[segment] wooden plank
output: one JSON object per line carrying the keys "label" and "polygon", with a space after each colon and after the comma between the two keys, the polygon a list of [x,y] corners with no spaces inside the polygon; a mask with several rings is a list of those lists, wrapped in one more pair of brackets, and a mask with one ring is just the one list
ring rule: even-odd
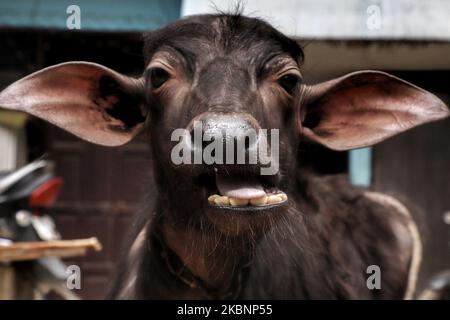
{"label": "wooden plank", "polygon": [[0,246],[0,262],[22,261],[39,259],[45,257],[70,257],[84,255],[86,254],[87,250],[92,249],[96,251],[100,251],[102,247],[96,237],[87,239],[67,240],[32,242],[17,242],[7,246]]}

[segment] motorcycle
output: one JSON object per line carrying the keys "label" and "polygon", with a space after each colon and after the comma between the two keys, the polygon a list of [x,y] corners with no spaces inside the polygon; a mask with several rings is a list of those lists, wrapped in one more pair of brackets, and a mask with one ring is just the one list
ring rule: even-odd
{"label": "motorcycle", "polygon": [[48,213],[57,198],[64,180],[54,175],[54,164],[48,160],[37,160],[14,172],[0,173],[0,299],[79,299],[78,295],[67,286],[67,267],[61,258],[83,255],[90,249],[100,250],[101,246],[96,238],[72,240],[61,240],[61,236],[56,228],[54,220]]}

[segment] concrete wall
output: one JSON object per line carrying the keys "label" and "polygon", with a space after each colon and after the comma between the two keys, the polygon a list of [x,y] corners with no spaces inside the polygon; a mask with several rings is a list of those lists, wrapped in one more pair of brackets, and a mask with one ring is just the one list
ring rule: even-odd
{"label": "concrete wall", "polygon": [[[448,23],[450,16],[450,1],[443,0],[316,0],[249,0],[243,1],[245,9],[244,14],[264,18],[282,31],[292,36],[327,39],[411,39],[415,40],[432,39],[450,40],[450,30]],[[216,11],[215,6],[221,10],[229,10],[236,6],[237,1],[229,0],[183,0],[181,14],[184,15],[212,12]]]}

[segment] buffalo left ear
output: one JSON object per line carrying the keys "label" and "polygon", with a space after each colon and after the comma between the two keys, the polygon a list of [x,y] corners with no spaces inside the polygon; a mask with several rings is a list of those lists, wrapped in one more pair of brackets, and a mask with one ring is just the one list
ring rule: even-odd
{"label": "buffalo left ear", "polygon": [[117,146],[126,143],[138,134],[144,123],[146,116],[144,106],[145,100],[142,80],[128,77],[98,64],[86,62],[67,62],[41,70],[15,82],[0,93],[0,107],[13,110],[24,111],[45,120],[86,140],[95,143],[108,146]]}
{"label": "buffalo left ear", "polygon": [[316,85],[307,88],[306,103],[302,107],[300,118],[302,130],[305,136],[334,150],[347,150],[372,145],[415,126],[428,122],[444,118],[449,115],[449,111],[445,104],[434,95],[416,86],[386,73],[375,71],[363,71],[350,74],[343,77]]}

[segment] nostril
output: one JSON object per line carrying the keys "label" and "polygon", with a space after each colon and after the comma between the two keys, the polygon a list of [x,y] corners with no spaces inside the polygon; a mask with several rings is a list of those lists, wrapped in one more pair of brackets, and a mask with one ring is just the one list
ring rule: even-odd
{"label": "nostril", "polygon": [[190,131],[190,138],[191,144],[194,148],[204,150],[209,144],[213,142],[218,138],[216,134],[221,133],[214,130],[210,130],[212,129],[208,127],[208,125],[202,122],[200,122],[195,124],[193,128]]}
{"label": "nostril", "polygon": [[194,123],[191,127],[189,131],[190,137],[191,146],[194,148],[199,148],[200,150],[203,146],[202,140],[203,134],[203,122],[201,121],[194,121]]}

